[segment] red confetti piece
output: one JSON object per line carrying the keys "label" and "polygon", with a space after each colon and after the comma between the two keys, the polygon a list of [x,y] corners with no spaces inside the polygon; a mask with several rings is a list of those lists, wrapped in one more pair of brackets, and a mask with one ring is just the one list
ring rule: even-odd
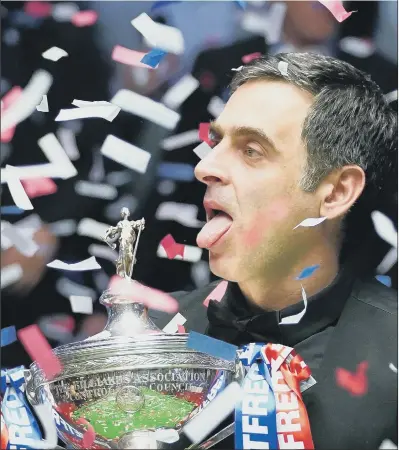
{"label": "red confetti piece", "polygon": [[33,361],[36,361],[45,374],[48,380],[50,380],[56,375],[62,371],[62,366],[60,362],[53,352],[50,345],[40,330],[38,326],[34,324],[19,330],[17,333],[18,338]]}
{"label": "red confetti piece", "polygon": [[141,60],[146,54],[145,52],[141,52],[129,49],[120,45],[116,45],[113,50],[112,55],[112,60],[124,64],[137,67],[141,67],[149,69],[154,69],[154,68],[141,62]]}
{"label": "red confetti piece", "polygon": [[255,52],[255,53],[248,54],[243,56],[242,59],[242,61],[245,65],[253,60],[258,58],[262,56],[263,55],[259,52]]}
{"label": "red confetti piece", "polygon": [[177,332],[182,334],[186,333],[185,328],[183,325],[177,325],[178,330]]}
{"label": "red confetti piece", "polygon": [[349,17],[351,16],[354,11],[350,12],[347,12],[344,7],[342,3],[342,1],[320,0],[318,1],[327,8],[333,15],[337,21],[341,23]]}
{"label": "red confetti piece", "polygon": [[94,443],[96,435],[95,431],[93,427],[87,420],[83,418],[79,418],[76,422],[78,424],[82,425],[86,425],[87,427],[86,431],[84,432],[82,440],[83,448],[90,448],[93,443]]}
{"label": "red confetti piece", "polygon": [[[20,96],[23,90],[20,86],[16,86],[6,93],[2,99],[1,112],[5,112]],[[7,129],[1,132],[1,143],[7,143],[11,141],[14,135],[15,131],[15,126]]]}
{"label": "red confetti piece", "polygon": [[204,142],[205,142],[209,145],[211,145],[211,141],[209,138],[209,134],[210,124],[208,123],[200,123],[199,128],[199,139]]}
{"label": "red confetti piece", "polygon": [[91,26],[95,24],[98,18],[98,15],[96,11],[92,10],[87,10],[85,11],[80,11],[76,13],[73,15],[71,20],[72,24],[76,26],[77,27],[82,27]]}
{"label": "red confetti piece", "polygon": [[57,190],[57,186],[53,180],[49,178],[33,178],[31,179],[21,180],[21,182],[25,190],[25,191],[29,198],[33,198],[48,195],[54,194]]}
{"label": "red confetti piece", "polygon": [[355,374],[343,368],[336,368],[336,381],[339,386],[347,391],[354,396],[362,396],[366,394],[368,390],[368,379],[366,373],[367,368],[368,370],[368,361],[364,361],[358,364]]}
{"label": "red confetti piece", "polygon": [[169,234],[163,238],[160,243],[160,244],[164,249],[167,255],[168,259],[172,259],[179,255],[183,258],[184,256],[184,244],[180,244],[175,241],[171,234]]}
{"label": "red confetti piece", "polygon": [[24,12],[31,17],[42,18],[50,16],[52,12],[52,6],[50,2],[29,1],[24,3]]}
{"label": "red confetti piece", "polygon": [[206,307],[208,307],[209,303],[210,300],[214,300],[220,302],[224,295],[226,291],[228,284],[229,283],[225,280],[219,283],[216,287],[207,297],[202,304]]}
{"label": "red confetti piece", "polygon": [[159,290],[148,287],[141,284],[136,281],[125,279],[116,275],[110,279],[109,289],[112,293],[132,302],[142,303],[149,308],[170,313],[176,313],[179,307],[178,302],[171,296]]}

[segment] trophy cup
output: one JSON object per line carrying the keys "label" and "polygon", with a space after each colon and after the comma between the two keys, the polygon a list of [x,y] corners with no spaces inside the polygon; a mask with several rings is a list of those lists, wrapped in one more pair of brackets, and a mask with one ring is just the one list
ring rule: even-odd
{"label": "trophy cup", "polygon": [[[148,315],[147,307],[140,303],[134,303],[123,296],[113,294],[108,290],[101,295],[100,302],[106,306],[108,313],[108,321],[103,332],[84,341],[61,346],[53,350],[63,366],[62,372],[49,382],[35,361],[25,373],[26,393],[30,404],[46,403],[51,405],[59,438],[72,448],[85,448],[82,439],[85,429],[77,423],[82,417],[92,425],[96,434],[95,440],[90,448],[142,448],[163,448],[163,442],[156,439],[158,430],[178,432],[202,404],[215,380],[223,379],[226,385],[238,377],[240,363],[223,360],[191,349],[186,346],[188,334],[167,334],[157,328]],[[118,276],[131,279],[136,259],[137,245],[146,221],[129,221],[129,212],[126,207],[121,209],[122,220],[115,226],[108,229],[104,240],[113,248],[119,243],[119,256],[116,264]]]}

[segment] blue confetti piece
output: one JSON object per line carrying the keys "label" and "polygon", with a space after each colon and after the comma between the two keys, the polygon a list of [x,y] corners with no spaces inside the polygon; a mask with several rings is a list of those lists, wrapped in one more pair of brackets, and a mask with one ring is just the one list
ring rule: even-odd
{"label": "blue confetti piece", "polygon": [[171,179],[172,180],[190,182],[195,179],[194,172],[194,167],[191,165],[183,163],[174,163],[167,162],[161,163],[158,167],[158,171],[157,173],[158,177]]}
{"label": "blue confetti piece", "polygon": [[186,346],[197,351],[219,358],[224,359],[230,361],[235,361],[238,347],[236,346],[210,337],[193,331],[190,331]]}
{"label": "blue confetti piece", "polygon": [[309,277],[321,266],[319,265],[312,265],[314,266],[310,266],[302,270],[301,274],[295,279],[297,280],[301,280]]}
{"label": "blue confetti piece", "polygon": [[246,8],[246,2],[241,0],[236,0],[236,2],[244,11]]}
{"label": "blue confetti piece", "polygon": [[384,275],[377,275],[375,278],[381,283],[388,287],[392,287],[392,282],[391,277]]}
{"label": "blue confetti piece", "polygon": [[11,344],[17,340],[16,331],[15,326],[10,326],[5,328],[1,329],[1,347],[7,346],[7,345]]}
{"label": "blue confetti piece", "polygon": [[167,53],[167,52],[164,51],[159,49],[153,49],[148,53],[144,55],[140,62],[149,66],[153,68],[156,68],[157,66]]}
{"label": "blue confetti piece", "polygon": [[16,206],[4,206],[0,208],[0,212],[1,214],[18,215],[23,213],[24,211],[24,210]]}
{"label": "blue confetti piece", "polygon": [[151,11],[153,11],[162,7],[165,6],[176,3],[181,3],[181,1],[155,1],[151,8]]}

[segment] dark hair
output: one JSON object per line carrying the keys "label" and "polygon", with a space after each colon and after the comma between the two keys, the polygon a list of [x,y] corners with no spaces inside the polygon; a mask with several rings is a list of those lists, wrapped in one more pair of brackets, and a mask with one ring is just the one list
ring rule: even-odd
{"label": "dark hair", "polygon": [[[303,124],[302,135],[307,151],[307,162],[301,185],[304,190],[310,192],[315,190],[324,177],[336,169],[352,164],[360,166],[366,173],[366,190],[377,194],[394,165],[397,149],[397,116],[385,100],[382,92],[375,82],[368,75],[345,62],[331,57],[307,53],[287,53],[274,56],[262,57],[243,67],[233,78],[231,86],[233,92],[241,85],[252,80],[279,80],[288,82],[314,95],[314,102]],[[287,76],[281,73],[278,66],[279,62],[288,63]]]}

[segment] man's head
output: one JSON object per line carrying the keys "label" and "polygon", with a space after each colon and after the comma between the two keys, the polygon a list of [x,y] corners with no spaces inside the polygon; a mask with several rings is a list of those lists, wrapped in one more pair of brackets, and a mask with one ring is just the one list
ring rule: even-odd
{"label": "man's head", "polygon": [[[344,62],[319,55],[297,53],[257,59],[237,73],[232,83],[232,95],[220,116],[211,127],[211,137],[215,147],[196,167],[196,177],[208,186],[204,201],[209,216],[215,215],[210,209],[221,209],[227,212],[210,220],[197,237],[198,246],[209,248],[211,270],[218,276],[238,282],[262,276],[280,277],[301,266],[308,256],[339,253],[340,231],[342,220],[363,192],[366,184],[371,188],[378,187],[391,156],[396,150],[396,117],[385,101],[379,88],[368,76]],[[326,221],[314,228],[293,228],[305,219],[310,218],[327,217]],[[280,61],[288,64],[288,75],[282,75],[278,67]]]}

